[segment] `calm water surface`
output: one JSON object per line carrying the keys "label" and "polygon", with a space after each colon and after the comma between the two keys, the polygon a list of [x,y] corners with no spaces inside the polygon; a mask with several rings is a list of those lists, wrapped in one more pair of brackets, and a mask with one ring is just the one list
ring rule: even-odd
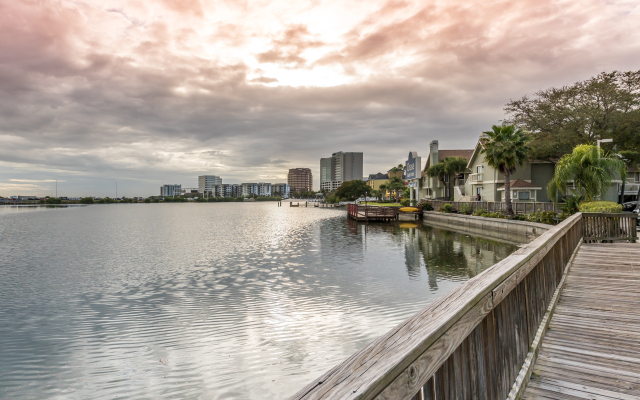
{"label": "calm water surface", "polygon": [[0,399],[280,399],[290,395],[409,316],[516,250],[514,246],[432,228],[414,223],[358,225],[347,221],[343,210],[277,207],[275,203],[217,203],[209,204],[163,204],[99,205],[33,212],[0,207]]}

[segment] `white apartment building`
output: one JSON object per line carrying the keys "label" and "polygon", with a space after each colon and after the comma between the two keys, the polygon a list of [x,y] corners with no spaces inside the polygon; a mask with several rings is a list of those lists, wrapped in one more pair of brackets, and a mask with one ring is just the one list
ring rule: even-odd
{"label": "white apartment building", "polygon": [[179,196],[181,193],[181,184],[164,184],[164,185],[160,187],[160,196],[167,197]]}
{"label": "white apartment building", "polygon": [[262,182],[262,183],[241,183],[242,191],[242,197],[248,197],[254,195],[261,197],[271,197],[271,191],[272,187],[271,183],[267,183]]}
{"label": "white apartment building", "polygon": [[290,187],[291,186],[286,183],[276,183],[271,185],[272,190],[272,195],[275,196],[279,196],[285,198],[289,198],[290,196]]}

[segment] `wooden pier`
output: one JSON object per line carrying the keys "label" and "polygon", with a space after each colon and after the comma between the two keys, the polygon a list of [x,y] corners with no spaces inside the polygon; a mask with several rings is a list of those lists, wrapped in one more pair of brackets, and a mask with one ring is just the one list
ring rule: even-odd
{"label": "wooden pier", "polygon": [[524,399],[640,399],[640,244],[611,244],[583,244],[579,250],[573,264],[570,268],[555,311],[551,318],[548,330],[541,344],[541,348],[524,395]]}
{"label": "wooden pier", "polygon": [[364,206],[355,204],[347,204],[348,218],[358,221],[389,221],[396,220],[400,211],[397,207]]}
{"label": "wooden pier", "polygon": [[[436,301],[310,383],[289,399],[300,400],[483,399],[639,399],[640,395],[640,248],[636,227],[625,219],[635,219],[635,215],[610,214],[591,217],[587,214],[577,213],[541,235],[503,260]],[[589,243],[605,236],[616,243]]]}

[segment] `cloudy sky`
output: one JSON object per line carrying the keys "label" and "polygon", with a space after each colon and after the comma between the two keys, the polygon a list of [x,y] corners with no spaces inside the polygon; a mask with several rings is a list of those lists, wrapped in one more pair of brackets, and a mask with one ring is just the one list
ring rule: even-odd
{"label": "cloudy sky", "polygon": [[439,139],[441,149],[472,148],[479,133],[504,118],[504,103],[547,87],[573,83],[607,70],[637,70],[640,63],[640,0],[484,0],[363,1],[303,0],[0,0],[0,196],[53,193],[57,178],[59,195],[114,195],[116,179],[120,196],[155,195],[161,183],[180,183],[185,187],[197,186],[197,174],[220,174],[226,184],[253,181],[285,181],[288,168],[311,167],[318,186],[319,158],[340,151],[364,151],[365,174],[382,172],[406,159],[409,151],[416,150],[425,160],[430,140]]}

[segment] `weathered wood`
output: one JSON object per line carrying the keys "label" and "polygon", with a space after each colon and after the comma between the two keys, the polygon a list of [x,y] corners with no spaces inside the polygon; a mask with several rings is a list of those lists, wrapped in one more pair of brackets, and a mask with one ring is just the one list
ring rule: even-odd
{"label": "weathered wood", "polygon": [[614,263],[608,263],[604,270],[601,264],[602,260],[626,257],[639,265],[640,255],[640,245],[616,244],[583,244],[574,259],[571,269],[564,279],[564,286],[554,313],[549,322],[549,329],[542,342],[530,381],[523,398],[575,398],[640,399],[640,295],[639,285],[640,269],[634,274],[633,263],[620,264],[617,271]]}
{"label": "weathered wood", "polygon": [[[478,398],[506,398],[532,339],[527,332],[538,326],[555,289],[557,281],[582,233],[581,214],[576,214],[545,233],[507,258],[480,274],[361,350],[295,395],[290,399],[407,399],[416,395],[432,380],[436,398],[469,398],[474,389],[480,392]],[[477,367],[471,367],[472,360],[477,360]],[[527,308],[522,308],[522,302],[526,302]]]}

